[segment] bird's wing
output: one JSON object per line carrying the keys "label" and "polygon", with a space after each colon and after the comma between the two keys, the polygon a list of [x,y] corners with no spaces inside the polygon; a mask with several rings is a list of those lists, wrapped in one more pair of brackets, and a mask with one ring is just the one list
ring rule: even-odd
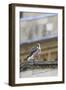
{"label": "bird's wing", "polygon": [[30,52],[30,56],[35,52],[37,51],[37,48],[35,47],[33,47]]}
{"label": "bird's wing", "polygon": [[26,59],[33,55],[33,53],[37,51],[37,47],[33,47],[29,52],[29,54],[26,58],[25,60],[28,60]]}

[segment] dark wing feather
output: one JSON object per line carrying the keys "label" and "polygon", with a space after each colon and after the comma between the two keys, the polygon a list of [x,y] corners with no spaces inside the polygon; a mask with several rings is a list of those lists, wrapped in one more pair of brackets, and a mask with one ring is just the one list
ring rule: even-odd
{"label": "dark wing feather", "polygon": [[37,51],[37,48],[33,47],[35,48],[32,48],[30,52],[30,56],[35,52]]}
{"label": "dark wing feather", "polygon": [[28,57],[32,56],[33,53],[37,51],[37,48],[35,47],[33,47],[30,51],[29,55],[25,58],[26,61]]}

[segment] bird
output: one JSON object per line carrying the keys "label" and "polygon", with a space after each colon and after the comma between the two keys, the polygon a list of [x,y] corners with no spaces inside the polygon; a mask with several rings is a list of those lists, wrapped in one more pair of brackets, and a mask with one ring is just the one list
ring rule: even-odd
{"label": "bird", "polygon": [[29,61],[34,59],[35,56],[38,56],[38,58],[41,52],[41,50],[40,43],[37,43],[35,47],[32,47],[30,51],[28,57],[27,55],[27,59],[28,63]]}

